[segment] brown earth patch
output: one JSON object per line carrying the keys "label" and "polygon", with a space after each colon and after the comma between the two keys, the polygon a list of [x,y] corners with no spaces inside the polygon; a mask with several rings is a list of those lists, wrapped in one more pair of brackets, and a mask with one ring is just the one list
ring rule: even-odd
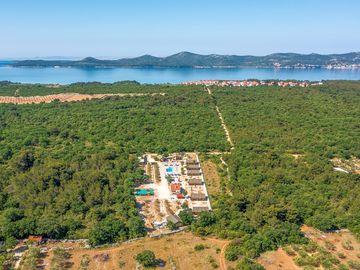
{"label": "brown earth patch", "polygon": [[90,94],[68,93],[64,93],[62,94],[58,94],[42,96],[19,97],[9,96],[0,96],[0,103],[21,104],[33,104],[46,103],[50,103],[56,100],[60,102],[72,102],[88,100],[97,99],[104,99],[104,98],[117,96],[118,97],[130,97],[145,96],[162,95],[166,95],[163,93],[151,94],[143,93],[139,93],[117,94],[96,94],[88,95]]}
{"label": "brown earth patch", "polygon": [[[223,247],[230,241],[198,237],[188,232],[184,232],[158,239],[145,238],[144,240],[121,244],[120,246],[114,247],[95,249],[86,249],[74,246],[74,249],[69,251],[71,254],[69,261],[70,269],[79,269],[81,258],[85,255],[89,255],[90,261],[89,270],[111,269],[136,269],[136,262],[134,258],[138,253],[144,250],[152,250],[155,254],[157,259],[165,261],[165,266],[158,269],[171,269],[171,261],[176,265],[177,269],[182,269],[186,270],[190,269],[203,270],[214,269],[210,262],[211,257],[219,268],[225,270],[223,263],[220,266],[220,259],[223,254]],[[51,250],[45,260],[45,269],[49,269],[51,255]],[[199,244],[203,244],[206,248],[199,251],[195,251],[194,247]],[[108,257],[105,262],[100,259],[104,257]],[[124,265],[121,268],[120,264]]]}
{"label": "brown earth patch", "polygon": [[221,179],[216,164],[210,160],[204,160],[206,161],[202,161],[202,167],[208,192],[211,195],[217,194],[220,190],[220,183]]}
{"label": "brown earth patch", "polygon": [[282,248],[280,248],[276,251],[267,252],[263,254],[262,254],[258,260],[258,262],[262,265],[268,270],[294,270],[303,269],[294,263],[293,258],[286,253]]}

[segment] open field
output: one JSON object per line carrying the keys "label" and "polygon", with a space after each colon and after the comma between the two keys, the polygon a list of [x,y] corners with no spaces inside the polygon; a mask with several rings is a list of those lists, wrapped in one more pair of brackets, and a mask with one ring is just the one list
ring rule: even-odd
{"label": "open field", "polygon": [[212,195],[216,194],[220,192],[220,184],[221,178],[220,176],[216,165],[213,161],[209,160],[206,160],[202,161],[202,166],[204,174],[205,180],[206,178],[206,183],[208,191],[209,194]]}
{"label": "open field", "polygon": [[59,94],[50,95],[42,96],[36,96],[22,97],[4,96],[0,96],[0,103],[23,104],[33,104],[46,103],[50,103],[56,100],[60,102],[74,102],[87,100],[98,99],[103,99],[109,97],[134,97],[138,96],[157,95],[165,95],[164,93],[160,93],[156,94],[157,93],[150,94],[144,93],[110,94],[92,94],[66,93]]}
{"label": "open field", "polygon": [[[90,261],[89,270],[108,269],[106,270],[119,269],[136,269],[136,262],[133,256],[144,250],[152,250],[155,254],[157,259],[164,261],[165,265],[162,269],[171,269],[171,259],[178,270],[186,270],[191,269],[204,270],[213,269],[209,261],[213,259],[216,265],[220,267],[220,257],[222,256],[221,249],[229,241],[214,239],[196,237],[190,233],[184,232],[178,234],[157,239],[146,238],[144,240],[123,244],[117,247],[94,249],[89,250],[74,246],[70,250],[71,258],[68,260],[71,266],[69,269],[79,269],[80,262],[83,255],[89,255]],[[51,250],[44,260],[45,269],[49,269],[51,257]],[[109,259],[105,261],[99,261],[100,254],[109,254]],[[201,244],[205,246],[204,250],[195,251],[194,246]],[[68,244],[64,244],[66,248],[72,246]],[[119,266],[120,262],[123,266],[122,268]]]}
{"label": "open field", "polygon": [[297,266],[293,260],[293,258],[286,253],[282,248],[280,248],[276,251],[272,251],[262,254],[258,261],[261,264],[267,269],[265,270],[298,270],[302,269],[301,267]]}

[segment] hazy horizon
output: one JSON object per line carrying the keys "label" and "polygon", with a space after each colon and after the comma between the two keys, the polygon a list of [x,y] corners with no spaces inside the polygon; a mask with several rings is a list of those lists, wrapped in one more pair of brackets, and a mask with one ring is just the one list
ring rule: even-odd
{"label": "hazy horizon", "polygon": [[[91,55],[83,56],[38,56],[30,57],[8,58],[0,58],[1,61],[5,61],[28,60],[81,60],[87,57],[91,57],[102,60],[115,60],[123,58],[133,58],[140,57],[145,55],[149,55],[157,57],[165,57],[184,52],[197,54],[202,55],[227,55],[246,56],[250,54],[235,54],[231,53],[227,54],[216,54],[218,53],[203,54],[195,52],[189,51],[180,51],[180,52],[168,55],[156,55],[149,53],[140,55],[132,56],[127,56],[123,57],[119,56],[95,56]],[[347,51],[349,52],[331,53],[309,53],[287,52],[276,52],[264,55],[250,55],[252,56],[261,57],[274,54],[292,54],[309,55],[313,54],[326,55],[337,54],[342,55],[340,54],[356,53],[360,53],[360,51]]]}
{"label": "hazy horizon", "polygon": [[205,0],[192,1],[188,0],[171,2],[163,0],[149,1],[142,0],[120,1],[110,0],[106,2],[81,0],[77,1],[64,0],[59,2],[40,0],[29,1],[21,0],[5,0],[0,3],[0,24],[7,26],[0,28],[0,34],[3,38],[0,44],[0,59],[20,59],[56,57],[79,58],[90,56],[98,58],[129,58],[147,54],[163,57],[183,51],[188,51],[200,54],[266,55],[281,52],[334,54],[360,51],[360,43],[358,11],[360,7],[360,2],[353,0],[346,1],[346,5],[342,2],[331,0],[320,0],[316,1],[304,0],[287,1],[283,0],[265,1],[266,0],[242,1],[229,0],[225,1]]}

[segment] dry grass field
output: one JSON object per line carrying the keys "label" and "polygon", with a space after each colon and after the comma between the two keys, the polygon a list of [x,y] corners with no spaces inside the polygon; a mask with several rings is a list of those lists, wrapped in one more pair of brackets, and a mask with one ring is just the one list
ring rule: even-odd
{"label": "dry grass field", "polygon": [[221,180],[216,164],[210,160],[206,160],[202,161],[202,167],[209,195],[213,195],[219,193],[220,189],[220,184]]}
{"label": "dry grass field", "polygon": [[[126,96],[134,97],[138,96],[157,95],[155,94],[138,93],[118,94],[96,94],[88,95],[90,94],[68,93],[64,93],[62,94],[58,94],[43,96],[18,97],[10,96],[0,96],[0,103],[21,104],[33,104],[46,103],[50,103],[56,100],[60,102],[72,102],[88,100],[97,99],[102,99],[115,96],[120,97],[128,97]],[[163,93],[159,93],[159,95],[164,95]]]}
{"label": "dry grass field", "polygon": [[[216,269],[215,267],[217,264],[217,269],[223,269],[225,261],[223,257],[224,248],[228,241],[224,240],[197,237],[188,232],[183,232],[177,234],[156,239],[147,238],[143,240],[122,244],[116,247],[103,248],[99,249],[85,249],[75,245],[67,244],[60,244],[56,246],[71,247],[74,249],[70,251],[72,257],[68,260],[70,269],[79,269],[81,259],[84,255],[88,255],[90,259],[89,270],[101,270],[136,269],[136,262],[133,256],[144,250],[151,250],[155,253],[156,257],[164,262],[165,266],[158,269],[171,269],[171,261],[176,265],[176,269],[185,270],[191,269],[202,270]],[[44,262],[45,269],[49,269],[52,254],[50,251]],[[196,251],[195,248],[196,245],[203,245],[205,249]],[[211,262],[214,262],[212,266]]]}

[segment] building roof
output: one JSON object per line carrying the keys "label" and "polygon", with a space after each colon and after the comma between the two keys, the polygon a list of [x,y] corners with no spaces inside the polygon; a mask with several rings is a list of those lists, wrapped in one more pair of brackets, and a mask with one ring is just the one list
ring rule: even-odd
{"label": "building roof", "polygon": [[201,171],[200,170],[196,170],[192,169],[194,170],[187,170],[187,175],[201,175]]}
{"label": "building roof", "polygon": [[203,184],[202,179],[196,178],[190,178],[188,181],[189,185],[201,185]]}
{"label": "building roof", "polygon": [[193,207],[192,210],[193,213],[198,213],[202,212],[209,211],[209,208],[207,207]]}
{"label": "building roof", "polygon": [[203,193],[192,193],[191,195],[191,199],[194,200],[206,200],[207,198],[205,194]]}
{"label": "building roof", "polygon": [[28,239],[29,241],[40,242],[43,240],[43,237],[38,235],[29,235]]}
{"label": "building roof", "polygon": [[199,164],[191,164],[186,166],[187,170],[195,170],[193,169],[198,170],[200,169],[200,168]]}
{"label": "building roof", "polygon": [[176,193],[176,192],[180,192],[181,188],[181,185],[178,183],[171,183],[170,187],[171,191],[171,192]]}
{"label": "building roof", "polygon": [[181,220],[178,216],[174,215],[170,215],[166,217],[166,220],[169,222],[171,222],[175,224],[181,223]]}
{"label": "building roof", "polygon": [[199,164],[197,160],[186,160],[186,164],[188,165],[189,164]]}

